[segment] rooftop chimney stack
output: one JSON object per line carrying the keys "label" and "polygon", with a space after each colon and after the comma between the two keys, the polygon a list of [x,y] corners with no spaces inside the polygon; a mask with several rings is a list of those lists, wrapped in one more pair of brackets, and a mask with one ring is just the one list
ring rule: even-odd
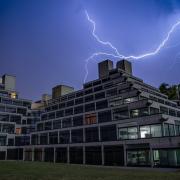
{"label": "rooftop chimney stack", "polygon": [[131,62],[130,62],[126,60],[121,60],[117,62],[116,67],[123,70],[123,71],[127,72],[127,73],[132,75],[132,66]]}
{"label": "rooftop chimney stack", "polygon": [[99,63],[98,62],[98,66],[99,78],[101,79],[107,76],[108,76],[109,72],[109,71],[113,69],[113,61],[109,60],[104,60],[106,61],[103,61]]}

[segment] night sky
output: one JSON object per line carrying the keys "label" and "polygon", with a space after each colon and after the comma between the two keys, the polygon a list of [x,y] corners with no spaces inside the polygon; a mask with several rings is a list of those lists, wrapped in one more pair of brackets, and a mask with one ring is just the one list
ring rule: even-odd
{"label": "night sky", "polygon": [[[92,53],[100,51],[112,53],[111,49],[98,43],[92,35],[92,25],[86,20],[85,9],[87,10],[91,18],[95,21],[97,26],[96,33],[102,40],[109,41],[124,55],[138,55],[155,50],[165,37],[173,24],[180,20],[180,1],[174,0],[78,0],[0,0],[0,75],[5,73],[16,75],[17,79],[17,89],[20,93],[20,97],[36,100],[38,100],[43,93],[51,93],[51,88],[58,84],[64,84],[72,86],[81,90],[85,73],[85,61]],[[180,28],[177,28],[166,45],[157,55],[144,58],[140,60],[132,60],[134,75],[144,80],[145,82],[157,87],[163,82],[171,84],[180,82]],[[95,58],[88,66],[89,72],[88,81],[97,78],[97,62],[105,59],[110,58],[115,62],[119,59],[103,56]]]}

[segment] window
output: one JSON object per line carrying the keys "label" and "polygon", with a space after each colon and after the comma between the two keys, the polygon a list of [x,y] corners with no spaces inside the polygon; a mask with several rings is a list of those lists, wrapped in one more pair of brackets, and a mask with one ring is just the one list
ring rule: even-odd
{"label": "window", "polygon": [[59,105],[59,109],[65,108],[65,103],[60,103]]}
{"label": "window", "polygon": [[62,120],[62,128],[65,128],[73,126],[72,125],[71,118],[66,118]]}
{"label": "window", "polygon": [[128,107],[124,107],[122,108],[118,108],[113,110],[113,120],[120,120],[129,118],[129,116]]}
{"label": "window", "polygon": [[100,129],[101,137],[101,141],[113,141],[117,140],[116,131],[116,126],[114,125],[111,125],[107,126],[102,126]]}
{"label": "window", "polygon": [[131,103],[137,101],[138,101],[138,96],[134,97],[124,99],[124,103],[126,104]]}
{"label": "window", "polygon": [[83,125],[83,116],[77,116],[73,117],[73,126],[79,126]]}
{"label": "window", "polygon": [[122,98],[120,97],[116,98],[114,98],[110,100],[109,99],[109,103],[110,107],[114,107],[122,105]]}
{"label": "window", "polygon": [[1,134],[0,139],[0,146],[6,146],[6,142],[7,136],[2,136]]}
{"label": "window", "polygon": [[67,107],[73,106],[74,104],[74,100],[70,101],[67,102]]}
{"label": "window", "polygon": [[66,108],[65,113],[66,116],[73,115],[73,108],[69,108],[71,109],[67,109]]}
{"label": "window", "polygon": [[150,126],[141,126],[140,129],[140,137],[143,138],[150,138],[151,136],[150,130]]}
{"label": "window", "polygon": [[92,111],[96,110],[95,109],[95,103],[89,103],[91,104],[86,104],[85,107],[85,112]]}
{"label": "window", "polygon": [[89,102],[94,100],[94,96],[92,95],[87,96],[85,98],[85,102]]}
{"label": "window", "polygon": [[83,94],[83,91],[76,93],[76,97],[80,97],[83,96],[84,92]]}
{"label": "window", "polygon": [[15,132],[15,125],[13,124],[2,124],[2,132],[5,133],[14,134]]}
{"label": "window", "polygon": [[112,120],[111,115],[111,111],[109,110],[107,111],[99,112],[98,115],[98,121],[99,123],[111,121]]}
{"label": "window", "polygon": [[167,136],[175,136],[175,132],[174,125],[173,124],[169,124],[165,123],[164,126],[164,135]]}
{"label": "window", "polygon": [[90,89],[85,91],[85,95],[92,93],[93,93],[93,89]]}
{"label": "window", "polygon": [[152,107],[150,107],[150,114],[158,114],[159,113],[159,109]]}
{"label": "window", "polygon": [[50,132],[49,135],[49,144],[58,144],[58,132]]}
{"label": "window", "polygon": [[151,133],[152,137],[161,137],[162,135],[162,126],[159,124],[155,124],[157,125],[153,125],[149,126],[151,127]]}
{"label": "window", "polygon": [[39,123],[38,125],[37,123],[37,131],[43,131],[44,130],[43,123]]}
{"label": "window", "polygon": [[52,121],[47,121],[49,122],[45,122],[45,130],[51,130],[52,128]]}
{"label": "window", "polygon": [[162,128],[161,124],[155,124],[153,125],[141,126],[140,129],[140,137],[143,138],[159,137],[162,137]]}
{"label": "window", "polygon": [[48,114],[48,119],[55,119],[55,112],[53,112],[51,113]]}
{"label": "window", "polygon": [[31,144],[34,145],[38,145],[38,135],[36,134],[32,134],[31,139]]}
{"label": "window", "polygon": [[52,110],[57,110],[58,109],[58,105],[54,105],[53,107],[52,105]]}
{"label": "window", "polygon": [[4,121],[8,122],[9,120],[9,115],[1,114],[0,115],[0,121]]}
{"label": "window", "polygon": [[77,114],[85,112],[84,111],[83,106],[78,106],[74,108],[74,114]]}
{"label": "window", "polygon": [[176,111],[172,109],[169,109],[169,115],[177,117],[176,116]]}
{"label": "window", "polygon": [[47,133],[44,133],[40,134],[40,144],[43,145],[47,145],[48,143],[48,134]]}
{"label": "window", "polygon": [[64,115],[64,111],[62,110],[58,111],[56,113],[56,118],[63,117]]}
{"label": "window", "polygon": [[160,107],[160,112],[164,114],[167,114],[168,116],[168,108],[161,106]]}
{"label": "window", "polygon": [[136,109],[131,110],[130,113],[132,118],[138,117],[145,116],[149,115],[148,108],[147,106],[146,108]]}
{"label": "window", "polygon": [[16,113],[16,108],[10,107],[6,107],[6,112],[15,113]]}
{"label": "window", "polygon": [[85,134],[86,142],[95,142],[99,141],[98,127],[94,127],[90,128],[86,128],[85,130]]}
{"label": "window", "polygon": [[94,92],[95,92],[99,91],[103,89],[102,86],[98,86],[94,88]]}
{"label": "window", "polygon": [[77,105],[78,104],[82,104],[83,102],[83,98],[77,98],[79,99],[75,99],[75,104]]}
{"label": "window", "polygon": [[107,100],[103,100],[103,101],[96,102],[96,109],[98,110],[99,109],[103,109],[108,107],[108,103]]}
{"label": "window", "polygon": [[117,88],[115,88],[113,89],[107,90],[106,93],[107,98],[108,97],[117,95]]}
{"label": "window", "polygon": [[22,115],[26,116],[27,110],[24,108],[17,108],[17,112],[18,114],[22,114]]}
{"label": "window", "polygon": [[96,100],[100,99],[105,98],[105,92],[101,92],[96,94],[95,93],[95,98]]}
{"label": "window", "polygon": [[53,123],[53,129],[60,129],[61,127],[61,120],[54,120]]}
{"label": "window", "polygon": [[92,114],[86,114],[85,117],[85,125],[88,125],[97,123],[96,114],[94,113]]}
{"label": "window", "polygon": [[83,142],[83,129],[75,129],[77,130],[73,130],[72,129],[71,134],[72,143],[79,143]]}
{"label": "window", "polygon": [[61,144],[68,144],[70,141],[70,131],[60,131],[59,134],[59,139]]}
{"label": "window", "polygon": [[47,120],[47,114],[43,114],[41,117],[42,120]]}
{"label": "window", "polygon": [[118,138],[121,139],[137,139],[138,137],[138,132],[137,127],[128,127],[126,128],[119,128],[118,131]]}
{"label": "window", "polygon": [[21,116],[15,115],[11,115],[10,118],[10,122],[14,122],[18,124],[21,124]]}

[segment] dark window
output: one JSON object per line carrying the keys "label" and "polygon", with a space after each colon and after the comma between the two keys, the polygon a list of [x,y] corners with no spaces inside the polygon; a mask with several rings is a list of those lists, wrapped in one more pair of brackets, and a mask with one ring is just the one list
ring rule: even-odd
{"label": "dark window", "polygon": [[41,117],[42,120],[47,120],[47,114],[43,114]]}
{"label": "dark window", "polygon": [[108,97],[117,95],[117,88],[115,88],[113,89],[107,90],[106,94],[107,96]]}
{"label": "dark window", "polygon": [[17,108],[17,113],[20,114],[24,115],[25,117],[27,110],[24,108]]}
{"label": "dark window", "polygon": [[61,144],[68,144],[70,141],[70,131],[60,131],[59,135],[59,139]]}
{"label": "dark window", "polygon": [[67,102],[67,107],[75,105],[74,104],[74,100],[70,101]]}
{"label": "dark window", "polygon": [[62,128],[65,128],[73,126],[72,125],[72,123],[71,118],[66,118],[62,120]]}
{"label": "dark window", "polygon": [[111,115],[111,111],[109,110],[107,111],[99,112],[98,115],[98,121],[99,123],[111,121],[112,120]]}
{"label": "dark window", "polygon": [[100,128],[101,136],[101,141],[112,141],[117,140],[116,130],[116,126],[115,125],[112,125],[108,126],[103,126]]}
{"label": "dark window", "polygon": [[2,132],[5,133],[14,134],[15,130],[15,125],[13,124],[2,124]]}
{"label": "dark window", "polygon": [[52,110],[57,110],[58,109],[58,105],[54,105],[53,107],[52,105]]}
{"label": "dark window", "polygon": [[74,114],[77,114],[85,112],[83,110],[83,106],[78,106],[74,108]]}
{"label": "dark window", "polygon": [[79,97],[83,96],[84,93],[82,92],[84,91],[76,93],[76,97]]}
{"label": "dark window", "polygon": [[94,97],[93,99],[93,95],[90,95],[85,97],[85,102],[88,102],[93,101]]}
{"label": "dark window", "polygon": [[58,132],[50,132],[49,135],[49,144],[58,144]]}
{"label": "dark window", "polygon": [[103,89],[102,86],[99,86],[94,88],[94,92],[95,92],[99,91]]}
{"label": "dark window", "polygon": [[83,125],[83,116],[77,116],[73,117],[73,126],[79,126]]}
{"label": "dark window", "polygon": [[176,111],[172,109],[169,109],[169,115],[177,117],[176,116]]}
{"label": "dark window", "polygon": [[85,131],[86,142],[94,142],[99,141],[98,128],[99,127],[94,127],[90,128],[86,128]]}
{"label": "dark window", "polygon": [[[4,121],[8,122],[9,120],[9,115],[4,114],[0,114],[0,121]],[[19,117],[20,117],[20,116],[19,115]]]}
{"label": "dark window", "polygon": [[168,108],[161,106],[160,107],[160,112],[164,114],[167,114],[168,116]]}
{"label": "dark window", "polygon": [[38,145],[38,135],[36,134],[32,134],[31,139],[31,144],[34,145]]}
{"label": "dark window", "polygon": [[48,114],[48,119],[55,119],[55,112],[53,112],[51,113]]}
{"label": "dark window", "polygon": [[17,124],[21,124],[21,116],[15,115],[11,115],[10,118],[10,122],[15,122]]}
{"label": "dark window", "polygon": [[73,108],[70,108],[65,110],[65,114],[66,116],[73,115]]}
{"label": "dark window", "polygon": [[75,129],[77,130],[73,130],[72,129],[71,134],[72,143],[79,143],[83,142],[83,129]]}
{"label": "dark window", "polygon": [[44,133],[40,134],[40,144],[43,145],[47,145],[48,143],[48,134],[47,133]]}
{"label": "dark window", "polygon": [[38,125],[37,123],[37,131],[43,131],[44,130],[43,125],[43,123],[39,123]]}
{"label": "dark window", "polygon": [[56,118],[63,117],[64,115],[64,111],[62,110],[58,111],[56,113]]}
{"label": "dark window", "polygon": [[96,94],[95,93],[95,98],[96,100],[99,99],[105,98],[105,92],[101,92]]}
{"label": "dark window", "polygon": [[93,89],[90,89],[85,91],[85,95],[92,93],[93,93]]}
{"label": "dark window", "polygon": [[77,98],[79,99],[75,99],[75,103],[76,105],[79,104],[83,103],[83,98]]}
{"label": "dark window", "polygon": [[65,108],[65,103],[60,103],[59,105],[59,109]]}
{"label": "dark window", "polygon": [[52,128],[52,121],[47,121],[49,122],[45,122],[45,130],[51,130]]}
{"label": "dark window", "polygon": [[107,100],[103,100],[103,101],[96,102],[96,109],[98,110],[99,109],[103,109],[108,107],[108,103]]}
{"label": "dark window", "polygon": [[150,107],[150,114],[155,114],[159,113],[159,109],[152,107]]}
{"label": "dark window", "polygon": [[89,103],[91,104],[86,104],[85,107],[85,112],[92,111],[96,110],[95,109],[95,104],[93,103]]}
{"label": "dark window", "polygon": [[121,107],[123,108],[118,108],[113,110],[113,120],[120,120],[129,118],[129,116],[128,107]]}
{"label": "dark window", "polygon": [[92,83],[86,83],[88,84],[84,84],[84,88],[88,88],[92,87]]}
{"label": "dark window", "polygon": [[98,81],[94,81],[93,83],[93,87],[94,86],[101,84],[101,81],[99,79]]}
{"label": "dark window", "polygon": [[60,129],[61,127],[61,120],[54,120],[53,123],[53,129]]}

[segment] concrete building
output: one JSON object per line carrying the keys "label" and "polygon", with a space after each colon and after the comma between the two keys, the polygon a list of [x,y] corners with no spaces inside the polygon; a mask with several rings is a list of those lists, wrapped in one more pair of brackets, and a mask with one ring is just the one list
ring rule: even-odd
{"label": "concrete building", "polygon": [[[16,141],[16,137],[25,137],[21,132],[17,135],[12,133],[13,139],[15,136],[15,144],[8,144],[6,140],[3,145],[4,149],[1,148],[2,157],[5,159],[18,159],[30,161],[41,161],[83,164],[108,165],[123,166],[139,166],[162,167],[180,167],[180,110],[175,102],[168,100],[167,96],[159,92],[159,90],[145,83],[140,79],[132,75],[132,64],[125,60],[118,62],[115,68],[113,68],[113,62],[109,60],[99,63],[99,78],[93,81],[84,84],[83,89],[78,91],[72,91],[65,94],[56,95],[48,101],[40,115],[40,120],[34,121],[35,130],[31,131],[26,134],[29,138],[28,143],[22,143],[26,141]],[[27,114],[24,113],[21,118],[26,120],[19,124],[13,122],[15,127],[27,127]],[[29,107],[25,107],[29,113],[34,113]]]}

